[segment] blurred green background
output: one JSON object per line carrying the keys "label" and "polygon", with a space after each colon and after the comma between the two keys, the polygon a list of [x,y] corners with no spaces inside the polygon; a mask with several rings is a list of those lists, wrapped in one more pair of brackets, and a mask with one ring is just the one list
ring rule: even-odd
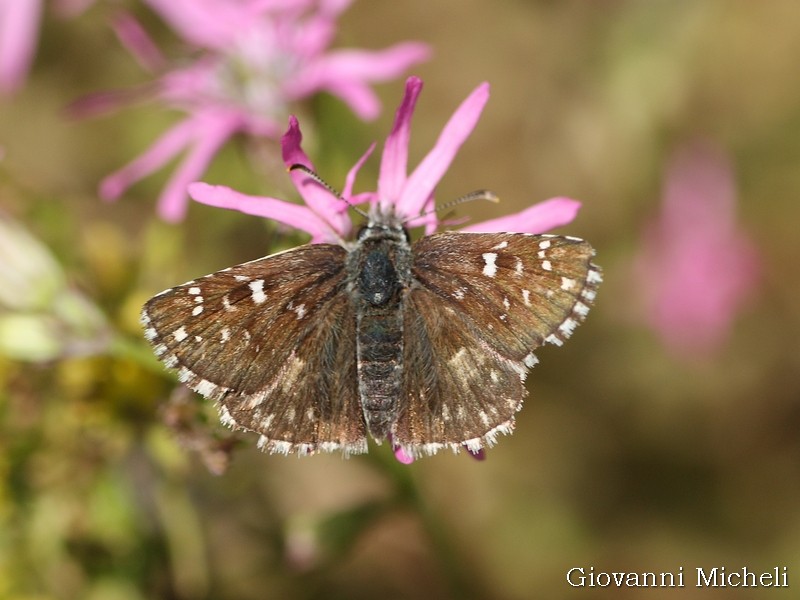
{"label": "blurred green background", "polygon": [[[582,199],[584,208],[564,232],[591,240],[606,275],[594,310],[563,349],[541,348],[514,436],[502,438],[483,463],[447,453],[406,466],[395,463],[386,445],[346,461],[337,455],[299,459],[260,454],[251,435],[232,440],[207,406],[181,389],[150,355],[138,324],[139,308],[150,295],[188,279],[305,241],[258,219],[194,204],[185,223],[167,226],[154,217],[154,201],[170,172],[164,170],[138,184],[115,205],[97,199],[96,182],[143,150],[177,115],[149,103],[85,122],[65,119],[64,106],[85,93],[148,81],[107,27],[108,6],[100,2],[70,21],[45,15],[38,55],[25,89],[0,103],[0,211],[28,231],[4,225],[4,242],[16,250],[15,266],[31,276],[3,281],[4,293],[20,302],[4,308],[1,336],[23,342],[0,356],[0,598],[44,599],[483,598],[789,598],[793,589],[695,589],[695,567],[764,570],[786,566],[795,591],[800,583],[800,289],[797,276],[800,203],[800,5],[794,0],[563,1],[409,0],[390,4],[361,0],[343,15],[336,47],[380,48],[409,38],[431,43],[435,56],[412,71],[426,81],[412,129],[411,165],[423,156],[458,103],[482,80],[492,83],[492,97],[478,126],[436,192],[440,202],[485,187],[502,197],[501,205],[467,204],[456,213],[477,220],[512,212],[557,194]],[[721,349],[703,362],[677,358],[641,320],[634,263],[646,223],[658,214],[667,160],[678,148],[696,138],[711,139],[728,154],[736,172],[739,224],[756,243],[762,261],[760,281]],[[324,178],[341,189],[346,171],[372,140],[383,141],[403,91],[403,78],[377,87],[385,108],[377,122],[361,123],[336,98],[320,97],[297,110],[312,117],[306,149]],[[292,189],[234,142],[219,155],[205,179],[256,194]],[[567,570],[674,572],[685,567],[684,589],[571,588],[566,581]],[[128,2],[168,49],[175,37],[148,12]],[[378,162],[374,157],[362,171],[356,190],[374,189]]]}

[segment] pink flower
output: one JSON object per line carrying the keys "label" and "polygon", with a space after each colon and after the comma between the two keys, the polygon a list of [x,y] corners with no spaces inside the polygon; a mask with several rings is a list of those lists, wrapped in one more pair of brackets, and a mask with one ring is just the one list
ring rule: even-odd
{"label": "pink flower", "polygon": [[735,224],[735,191],[732,169],[725,156],[708,145],[694,144],[680,150],[670,164],[665,182],[661,214],[645,230],[642,252],[636,265],[637,285],[641,289],[646,323],[656,331],[669,351],[680,357],[693,359],[710,357],[725,343],[734,319],[752,293],[757,282],[759,267],[756,249],[746,233]]}
{"label": "pink flower", "polygon": [[10,94],[19,89],[26,77],[30,67],[38,40],[38,30],[42,9],[41,0],[0,0],[0,94]]}
{"label": "pink flower", "polygon": [[[118,36],[145,69],[160,73],[152,88],[144,89],[169,106],[188,115],[157,139],[142,155],[102,181],[99,192],[104,199],[116,199],[137,181],[165,165],[181,152],[187,153],[160,196],[158,212],[165,221],[180,221],[187,210],[186,185],[200,178],[219,149],[236,133],[257,137],[278,138],[292,103],[324,90],[340,98],[362,119],[372,119],[378,115],[381,106],[370,84],[395,78],[412,65],[426,59],[430,52],[423,43],[404,42],[381,51],[349,50],[328,50],[336,31],[336,18],[350,4],[350,0],[146,0],[197,54],[193,63],[167,69],[168,62],[134,18],[123,15],[115,23]],[[97,112],[119,104],[120,96],[101,92],[78,103],[77,112]]]}
{"label": "pink flower", "polygon": [[[246,195],[227,187],[198,182],[189,185],[189,194],[195,201],[271,219],[310,234],[312,243],[342,243],[352,231],[353,225],[348,214],[348,206],[369,202],[373,212],[394,214],[401,222],[410,224],[433,220],[425,225],[430,234],[436,229],[438,221],[424,218],[423,214],[432,203],[435,187],[448,169],[458,150],[472,131],[488,99],[489,86],[485,83],[477,87],[458,108],[445,126],[433,148],[411,173],[407,175],[407,161],[411,119],[423,82],[413,76],[407,80],[405,96],[397,112],[393,128],[385,142],[376,192],[353,193],[353,188],[358,171],[375,147],[370,147],[349,172],[340,198],[302,170],[291,170],[290,175],[306,206],[302,206],[274,198]],[[483,232],[510,231],[538,233],[572,222],[581,204],[573,199],[559,197],[550,199],[515,214],[463,227],[462,231]],[[301,147],[302,137],[297,118],[290,117],[288,130],[282,138],[283,159],[287,167],[300,163],[313,172],[314,166]]]}
{"label": "pink flower", "polygon": [[[343,243],[354,227],[348,215],[348,206],[369,202],[371,215],[394,215],[400,222],[424,224],[429,233],[436,229],[437,220],[420,218],[432,203],[435,188],[448,169],[458,150],[472,131],[488,99],[489,86],[485,83],[477,87],[457,109],[445,126],[433,148],[411,173],[406,173],[411,120],[422,85],[420,78],[412,77],[407,80],[405,96],[397,112],[393,128],[385,142],[376,192],[353,193],[354,180],[360,168],[375,146],[370,147],[347,175],[340,198],[303,170],[295,169],[290,172],[294,185],[307,205],[301,206],[274,198],[244,195],[224,186],[194,183],[189,186],[189,194],[196,201],[213,206],[231,209],[271,219],[308,233],[312,243]],[[464,231],[485,232],[512,231],[538,233],[572,222],[580,205],[577,201],[566,198],[553,198],[513,215],[465,227]],[[283,156],[287,168],[298,163],[313,171],[313,165],[301,148],[301,135],[297,118],[291,117],[288,131],[282,138]],[[394,453],[398,461],[408,465],[414,459],[397,446]],[[478,459],[484,459],[483,451],[473,454]]]}
{"label": "pink flower", "polygon": [[[34,57],[39,35],[39,29],[43,7],[43,0],[0,0],[0,96],[15,93],[23,84],[27,76]],[[94,0],[59,0],[54,3],[56,11],[65,16],[75,15],[85,9]]]}

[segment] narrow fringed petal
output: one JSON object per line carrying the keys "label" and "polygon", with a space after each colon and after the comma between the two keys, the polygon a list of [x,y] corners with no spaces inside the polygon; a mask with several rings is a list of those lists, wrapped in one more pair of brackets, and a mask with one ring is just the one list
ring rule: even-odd
{"label": "narrow fringed petal", "polygon": [[[350,231],[351,223],[346,213],[340,212],[341,206],[344,202],[307,174],[300,170],[294,170],[289,172],[293,183],[307,205],[318,215],[327,222],[338,235],[344,237]],[[302,134],[296,117],[292,116],[290,119],[289,128],[282,138],[281,143],[283,160],[288,168],[295,164],[300,164],[313,171],[314,167],[310,160],[302,149]]]}
{"label": "narrow fringed petal", "polygon": [[328,224],[324,221],[309,208],[273,198],[243,194],[225,186],[208,184],[201,182],[195,182],[188,185],[188,192],[192,199],[206,205],[233,210],[252,215],[273,220],[288,226],[308,233],[312,238],[312,243],[335,243],[339,240]]}
{"label": "narrow fringed petal", "polygon": [[172,127],[162,135],[142,154],[125,166],[104,178],[99,186],[99,195],[106,200],[116,200],[134,183],[152,173],[163,166],[174,157],[190,143],[194,124],[191,119],[185,119]]}
{"label": "narrow fringed petal", "polygon": [[343,197],[349,200],[353,194],[353,189],[357,175],[363,165],[373,152],[377,144],[372,143],[364,154],[359,159],[353,167],[349,171],[345,179],[345,185],[342,192]]}
{"label": "narrow fringed petal", "polygon": [[557,197],[543,201],[517,213],[465,226],[460,231],[480,233],[513,232],[539,234],[570,223],[574,220],[581,206],[581,202],[565,197]]}
{"label": "narrow fringed petal", "polygon": [[406,83],[405,93],[400,105],[397,109],[392,129],[386,140],[383,151],[377,188],[382,210],[386,211],[400,195],[405,184],[407,176],[408,149],[410,138],[410,126],[417,100],[424,84],[419,77],[409,77]]}
{"label": "narrow fringed petal", "polygon": [[407,42],[379,51],[344,50],[334,51],[321,56],[306,67],[286,84],[285,93],[289,99],[301,98],[320,91],[326,91],[340,98],[361,118],[367,120],[374,119],[379,114],[381,105],[370,84],[395,78],[404,72],[411,66],[427,60],[430,55],[429,46],[418,42]]}
{"label": "narrow fringed petal", "polygon": [[235,115],[221,115],[213,117],[197,119],[197,126],[194,132],[194,142],[189,152],[172,175],[159,197],[157,212],[162,219],[168,222],[181,222],[185,217],[188,206],[187,188],[189,184],[200,179],[218,151],[236,131],[239,127],[239,118]]}
{"label": "narrow fringed petal", "polygon": [[473,130],[489,97],[489,83],[483,83],[474,90],[458,108],[445,126],[433,148],[408,178],[402,194],[395,204],[395,208],[398,213],[407,216],[412,216],[418,214],[451,164],[461,146]]}
{"label": "narrow fringed petal", "polygon": [[126,11],[120,11],[111,19],[111,25],[118,39],[143,69],[150,73],[157,73],[166,67],[167,62],[165,57],[152,39],[134,16]]}

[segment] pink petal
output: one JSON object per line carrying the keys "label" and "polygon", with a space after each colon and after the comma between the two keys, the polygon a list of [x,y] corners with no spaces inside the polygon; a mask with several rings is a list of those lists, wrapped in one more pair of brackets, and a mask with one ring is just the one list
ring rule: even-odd
{"label": "pink petal", "polygon": [[400,75],[412,65],[427,59],[431,52],[426,45],[410,41],[378,52],[347,50],[330,52],[309,65],[295,78],[286,84],[285,90],[288,97],[294,99],[301,98],[323,90],[339,97],[362,119],[374,119],[380,110],[380,103],[368,83],[373,82],[390,80]]}
{"label": "pink petal", "polygon": [[404,42],[379,51],[355,50],[339,50],[331,51],[317,63],[316,68],[321,72],[319,77],[324,77],[331,82],[340,79],[376,81],[385,81],[393,79],[399,76],[411,66],[429,59],[431,51],[428,45],[418,42]]}
{"label": "pink petal", "polygon": [[433,148],[409,177],[401,195],[395,205],[396,213],[409,217],[418,214],[451,164],[461,146],[473,130],[489,97],[489,83],[483,83],[475,89],[459,107],[445,126]]}
{"label": "pink petal", "polygon": [[386,140],[382,156],[378,181],[378,193],[383,211],[387,211],[391,205],[399,198],[407,177],[407,166],[408,148],[410,137],[410,126],[415,106],[423,85],[422,80],[417,77],[411,77],[407,79],[404,98],[397,110],[392,130]]}
{"label": "pink petal", "polygon": [[376,144],[373,142],[348,173],[345,180],[345,185],[341,195],[345,198],[350,199],[352,195],[352,190],[355,183],[355,180],[360,169],[364,163],[371,155],[375,148]]}
{"label": "pink petal", "polygon": [[[350,231],[351,223],[346,213],[340,212],[342,200],[301,170],[294,170],[289,172],[292,181],[308,206],[317,214],[324,219],[337,234],[343,237]],[[302,134],[296,117],[291,116],[289,122],[289,128],[282,138],[281,143],[283,158],[286,165],[290,167],[294,164],[301,164],[313,171],[313,164],[301,148]]]}
{"label": "pink petal", "polygon": [[114,17],[111,22],[113,30],[122,44],[131,54],[141,67],[150,73],[155,73],[163,69],[167,61],[152,39],[133,15],[125,11],[120,11]]}
{"label": "pink petal", "polygon": [[60,17],[74,17],[86,10],[95,0],[55,0],[53,7]]}
{"label": "pink petal", "polygon": [[540,234],[572,222],[580,209],[581,203],[573,199],[562,197],[549,199],[516,213],[470,225],[463,227],[460,231],[482,233],[509,232]]}
{"label": "pink petal", "polygon": [[100,185],[99,195],[106,200],[115,200],[135,182],[150,174],[163,166],[189,144],[193,133],[194,125],[192,119],[186,119],[171,128],[161,136],[141,155],[127,165],[103,179]]}
{"label": "pink petal", "polygon": [[484,449],[480,449],[476,451],[473,451],[468,449],[467,451],[470,456],[474,459],[480,461],[484,461],[486,458],[486,454]]}
{"label": "pink petal", "polygon": [[306,60],[312,60],[325,52],[335,38],[338,28],[336,20],[329,15],[318,13],[310,15],[302,24],[297,15],[293,15],[287,11],[278,25],[286,25],[279,28],[278,33],[283,38],[281,44],[285,49],[290,49],[291,53]]}
{"label": "pink petal", "polygon": [[347,9],[352,4],[353,0],[318,0],[319,11],[331,17],[336,17]]}
{"label": "pink petal", "polygon": [[200,178],[220,148],[233,134],[238,128],[239,120],[236,115],[217,114],[204,114],[194,118],[197,124],[194,130],[195,141],[190,151],[170,178],[159,198],[158,205],[158,215],[167,222],[179,222],[185,218],[188,203],[187,188],[190,183]]}
{"label": "pink petal", "polygon": [[87,118],[99,116],[116,110],[124,106],[153,95],[156,87],[150,83],[136,87],[117,90],[108,90],[89,93],[70,103],[65,109],[65,114],[72,118]]}
{"label": "pink petal", "polygon": [[337,242],[338,238],[328,225],[307,207],[294,204],[273,198],[247,195],[233,190],[225,186],[211,185],[201,182],[195,182],[188,185],[188,193],[195,201],[211,206],[239,211],[243,213],[270,219],[309,233],[312,237],[312,243],[329,242]]}
{"label": "pink petal", "polygon": [[13,93],[22,85],[29,71],[38,39],[38,31],[41,17],[42,5],[41,0],[0,0],[0,93]]}
{"label": "pink petal", "polygon": [[404,451],[402,447],[396,446],[393,450],[396,459],[399,462],[406,465],[412,464],[415,460],[414,457],[408,454]]}
{"label": "pink petal", "polygon": [[197,46],[213,49],[225,50],[247,25],[249,16],[238,3],[225,0],[145,0],[145,2],[176,30],[187,41]]}

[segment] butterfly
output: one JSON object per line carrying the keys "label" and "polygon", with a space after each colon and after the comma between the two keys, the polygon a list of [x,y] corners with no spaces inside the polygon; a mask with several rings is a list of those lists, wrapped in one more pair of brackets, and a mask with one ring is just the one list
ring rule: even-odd
{"label": "butterfly", "polygon": [[145,334],[158,358],[194,391],[217,403],[222,424],[260,434],[258,447],[272,453],[308,455],[339,450],[345,455],[367,452],[369,435],[378,442],[388,439],[412,457],[431,455],[444,448],[477,452],[496,443],[499,434],[510,434],[524,399],[526,372],[538,362],[532,351],[546,343],[560,345],[586,317],[602,280],[600,268],[591,262],[594,252],[588,243],[576,237],[517,233],[440,232],[411,242],[408,230],[391,215],[377,213],[363,226],[352,243],[305,245],[222,270],[161,292],[146,303],[141,316]]}

